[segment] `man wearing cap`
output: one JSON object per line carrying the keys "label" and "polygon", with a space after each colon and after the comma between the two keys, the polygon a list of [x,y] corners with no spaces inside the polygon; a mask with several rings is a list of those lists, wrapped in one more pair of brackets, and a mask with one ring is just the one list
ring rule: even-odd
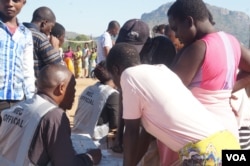
{"label": "man wearing cap", "polygon": [[[116,44],[121,43],[126,43],[136,48],[137,52],[140,53],[144,45],[147,41],[149,38],[149,34],[150,30],[147,24],[141,20],[139,19],[131,19],[127,21],[126,21],[124,25],[121,27],[117,40],[116,39]],[[155,141],[150,144],[148,150],[145,149],[147,152],[143,157],[141,160],[139,165],[146,166],[155,165],[159,165],[159,159],[158,150]],[[122,108],[120,108],[121,112],[119,115],[119,123],[115,143],[112,148],[113,151],[117,152],[121,152],[123,149],[122,142],[124,127],[124,122],[122,118]],[[140,134],[145,134],[145,130],[141,130],[144,131]],[[122,102],[120,100],[120,106]],[[148,139],[151,140],[151,137]]]}
{"label": "man wearing cap", "polygon": [[113,46],[112,37],[116,37],[116,36],[119,32],[120,28],[120,24],[117,21],[113,20],[114,21],[110,21],[108,27],[107,31],[105,32],[98,38],[97,43],[97,63],[101,62],[101,61],[105,60],[109,52],[109,51],[112,47]]}

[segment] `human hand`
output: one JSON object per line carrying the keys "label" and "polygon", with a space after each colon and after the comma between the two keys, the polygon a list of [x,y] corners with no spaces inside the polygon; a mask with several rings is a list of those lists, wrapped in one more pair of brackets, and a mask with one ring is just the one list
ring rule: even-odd
{"label": "human hand", "polygon": [[236,104],[237,106],[236,102],[237,104],[238,97],[236,95],[232,94],[231,95],[230,99],[229,97],[229,102],[233,112],[237,118],[239,116],[238,113],[238,109],[237,108],[239,107],[234,105]]}
{"label": "human hand", "polygon": [[100,149],[90,149],[87,151],[87,155],[88,154],[91,156],[92,160],[95,165],[99,163],[102,157],[102,154]]}
{"label": "human hand", "polygon": [[60,46],[59,47],[60,42],[58,38],[52,35],[51,34],[49,39],[51,44],[54,48],[58,50]]}

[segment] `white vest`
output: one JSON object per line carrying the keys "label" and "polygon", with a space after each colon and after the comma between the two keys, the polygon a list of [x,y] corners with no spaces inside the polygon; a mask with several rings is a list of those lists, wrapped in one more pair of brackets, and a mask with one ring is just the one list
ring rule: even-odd
{"label": "white vest", "polygon": [[2,122],[0,129],[0,166],[29,166],[34,165],[30,161],[28,157],[28,152],[35,132],[40,121],[45,114],[53,108],[57,107],[44,99],[38,95],[34,95],[34,97],[25,101],[21,102],[9,109],[4,110],[1,114]]}
{"label": "white vest", "polygon": [[[117,92],[118,94],[118,91],[117,91],[108,85],[103,85],[98,82],[95,85],[87,87],[81,95],[79,99],[79,102],[74,119],[74,126],[72,130],[73,133],[81,133],[88,134],[93,138],[99,139],[100,138],[95,138],[98,136],[95,136],[94,131],[101,113],[104,106],[108,98],[113,92]],[[102,137],[106,134],[107,136],[108,131],[106,125],[102,126],[104,127],[105,133],[102,133],[102,131],[99,131],[99,135],[98,137]]]}

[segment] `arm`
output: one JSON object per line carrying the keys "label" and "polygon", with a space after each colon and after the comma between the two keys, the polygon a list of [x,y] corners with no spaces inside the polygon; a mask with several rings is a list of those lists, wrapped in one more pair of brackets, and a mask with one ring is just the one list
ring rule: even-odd
{"label": "arm", "polygon": [[57,50],[59,50],[59,49],[60,45],[59,47],[60,43],[60,42],[58,38],[52,35],[51,34],[49,39],[52,46]]}
{"label": "arm", "polygon": [[108,98],[102,111],[103,112],[107,114],[107,120],[109,124],[109,128],[110,130],[112,129],[116,129],[117,127],[118,114],[119,108],[119,94],[116,92],[115,92],[111,94]]}
{"label": "arm", "polygon": [[26,98],[30,98],[34,95],[35,91],[35,82],[34,67],[33,50],[33,41],[31,33],[30,34],[28,38],[27,37],[27,42],[26,46],[24,50],[23,61],[23,66],[24,84],[24,93]]}
{"label": "arm", "polygon": [[123,142],[124,146],[124,161],[123,165],[126,166],[136,166],[137,155],[139,135],[140,119],[128,120],[125,119],[124,122],[125,126],[125,130]]}
{"label": "arm", "polygon": [[116,133],[114,145],[113,145],[112,149],[114,152],[121,153],[123,152],[123,139],[124,125],[124,121],[122,117],[123,115],[122,100],[122,93],[120,90],[119,95],[120,93],[119,98],[119,105],[118,120],[118,128]]}
{"label": "arm", "polygon": [[103,49],[105,57],[107,57],[110,50],[111,49],[107,46],[103,47]]}
{"label": "arm", "polygon": [[250,50],[246,48],[242,45],[241,46],[241,56],[239,65],[239,69],[246,72],[250,72]]}
{"label": "arm", "polygon": [[245,88],[250,85],[250,73],[248,72],[240,71],[237,76],[237,80],[234,85],[232,93],[233,93],[241,89]]}
{"label": "arm", "polygon": [[243,88],[244,88],[250,84],[250,50],[246,48],[242,45],[241,46],[241,56],[239,66],[240,71],[237,76],[237,80],[234,86],[233,91],[234,92],[235,92]]}
{"label": "arm", "polygon": [[144,128],[142,127],[140,134],[138,149],[137,157],[136,162],[138,164],[147,151],[150,143],[155,139],[153,136],[146,132]]}
{"label": "arm", "polygon": [[181,54],[178,60],[174,66],[172,68],[173,72],[174,72],[180,77],[184,84],[184,85],[188,86],[191,82],[193,79],[195,75],[202,65],[202,64],[204,60],[206,48],[205,43],[202,41],[197,41],[187,47],[182,51],[181,50]]}

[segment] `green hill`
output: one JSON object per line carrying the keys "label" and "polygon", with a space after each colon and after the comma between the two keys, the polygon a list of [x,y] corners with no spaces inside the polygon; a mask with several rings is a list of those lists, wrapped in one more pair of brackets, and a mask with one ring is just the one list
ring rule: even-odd
{"label": "green hill", "polygon": [[[230,33],[237,37],[244,45],[249,46],[250,30],[250,17],[246,14],[242,12],[235,11],[231,11],[227,9],[214,6],[207,4],[208,9],[210,10],[214,18],[215,24],[216,22],[215,26],[218,30],[222,30],[226,32]],[[142,14],[141,19],[147,23],[151,29],[156,25],[164,23],[164,24],[168,24],[168,20],[166,14],[168,10],[172,3],[166,3],[155,10],[149,13],[146,13]]]}

